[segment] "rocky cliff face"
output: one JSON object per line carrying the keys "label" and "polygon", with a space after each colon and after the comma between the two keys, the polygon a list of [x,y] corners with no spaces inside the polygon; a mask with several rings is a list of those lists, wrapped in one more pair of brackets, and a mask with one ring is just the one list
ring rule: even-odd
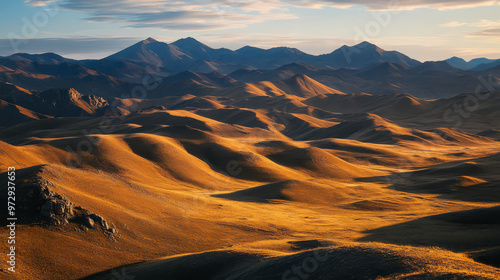
{"label": "rocky cliff face", "polygon": [[57,193],[53,189],[55,188],[54,184],[38,176],[40,171],[44,167],[36,167],[32,173],[22,177],[17,192],[18,201],[17,204],[18,210],[17,214],[18,218],[18,223],[25,224],[39,223],[49,226],[57,226],[74,225],[84,231],[93,230],[101,231],[111,237],[117,233],[116,229],[103,217],[79,206],[70,201],[65,195]]}

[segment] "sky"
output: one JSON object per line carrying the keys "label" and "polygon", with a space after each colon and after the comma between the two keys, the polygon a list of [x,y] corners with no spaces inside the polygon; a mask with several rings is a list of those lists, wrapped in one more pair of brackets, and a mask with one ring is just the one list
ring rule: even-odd
{"label": "sky", "polygon": [[284,46],[297,48],[311,54],[329,53],[343,45],[354,45],[362,41],[369,41],[386,50],[396,50],[421,61],[442,60],[455,56],[468,60],[479,57],[500,59],[500,1],[438,0],[270,0],[243,1],[239,0],[188,0],[182,1],[136,0],[5,0],[0,11],[0,57],[19,52],[35,53],[54,52],[67,57],[79,59],[91,59],[102,58],[148,37],[169,43],[181,38],[193,37],[214,48],[226,47],[233,50],[248,45],[264,48]]}

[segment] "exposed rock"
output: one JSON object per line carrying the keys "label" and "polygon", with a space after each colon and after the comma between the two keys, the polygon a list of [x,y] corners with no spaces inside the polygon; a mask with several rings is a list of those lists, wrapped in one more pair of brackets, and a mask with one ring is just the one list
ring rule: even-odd
{"label": "exposed rock", "polygon": [[84,222],[85,227],[88,228],[94,228],[95,226],[94,220],[89,217],[85,217]]}
{"label": "exposed rock", "polygon": [[69,219],[74,217],[73,207],[73,203],[68,201],[60,196],[54,195],[45,202],[41,208],[40,215],[41,218],[46,220],[54,224],[67,224]]}
{"label": "exposed rock", "polygon": [[90,217],[89,218],[98,223],[105,229],[107,230],[109,228],[107,223],[105,219],[102,217],[96,214],[92,214],[88,216]]}
{"label": "exposed rock", "polygon": [[109,225],[105,218],[88,210],[76,205],[70,201],[63,195],[51,191],[56,187],[50,182],[37,176],[43,167],[37,167],[35,172],[31,173],[23,181],[22,188],[18,190],[20,199],[18,205],[22,219],[20,222],[28,224],[37,223],[44,223],[55,226],[66,225],[70,223],[75,224],[86,231],[89,229],[102,230],[104,233],[113,235],[118,231]]}

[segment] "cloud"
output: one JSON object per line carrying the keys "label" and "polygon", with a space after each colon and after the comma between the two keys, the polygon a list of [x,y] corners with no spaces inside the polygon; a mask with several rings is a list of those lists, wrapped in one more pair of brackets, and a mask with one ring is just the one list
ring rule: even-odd
{"label": "cloud", "polygon": [[481,21],[473,23],[472,26],[483,27],[500,27],[500,20],[481,20]]}
{"label": "cloud", "polygon": [[484,29],[480,31],[467,34],[468,36],[479,37],[495,37],[500,39],[500,28],[491,28],[489,29]]}
{"label": "cloud", "polygon": [[363,6],[369,10],[411,10],[419,8],[427,8],[441,10],[467,8],[481,6],[486,6],[499,5],[498,0],[478,0],[474,1],[470,0],[436,0],[438,1],[430,0],[318,0],[314,1],[300,0],[289,0],[284,2],[291,3],[298,6],[314,6],[316,7],[325,5],[340,8],[349,8],[355,6]]}
{"label": "cloud", "polygon": [[[154,12],[131,14],[122,20],[128,22],[128,27],[154,27],[167,29],[188,30],[220,29],[229,28],[239,28],[244,27],[249,24],[266,21],[266,14],[258,15],[242,14],[238,15],[226,12],[214,13],[210,11],[176,11]],[[277,13],[272,15],[274,20],[289,19],[296,18],[292,15],[282,14]],[[98,20],[100,19],[94,16],[93,20]]]}
{"label": "cloud", "polygon": [[454,21],[450,21],[452,22],[443,23],[445,24],[440,24],[441,27],[447,27],[451,28],[463,26],[468,24],[466,23]]}
{"label": "cloud", "polygon": [[25,4],[26,2],[28,5],[37,7],[41,6],[45,6],[55,2],[57,2],[57,0],[25,0]]}
{"label": "cloud", "polygon": [[292,19],[297,17],[288,8],[295,7],[318,9],[329,6],[343,9],[355,6],[363,6],[368,10],[410,10],[418,8],[451,9],[490,5],[496,5],[498,1],[488,0],[440,0],[436,1],[430,0],[333,0],[257,0],[250,1],[236,0],[168,0],[88,0],[84,1],[78,0],[26,0],[27,5],[43,6],[56,1],[64,9],[85,13],[90,21],[123,23],[125,26],[137,28],[152,27],[171,30],[197,30],[218,29],[241,28],[253,23],[275,20]]}
{"label": "cloud", "polygon": [[441,24],[440,25],[440,26],[445,27],[450,27],[450,28],[463,26],[480,27],[500,27],[500,20],[479,20],[481,21],[471,22],[462,22],[452,21],[447,23]]}
{"label": "cloud", "polygon": [[500,38],[500,20],[481,20],[474,22],[460,22],[454,21],[442,24],[439,26],[445,27],[449,27],[449,28],[465,26],[472,27],[480,27],[484,29],[478,31],[466,34],[467,36],[472,37],[495,37]]}
{"label": "cloud", "polygon": [[[123,23],[126,27],[141,28],[152,27],[171,30],[196,30],[219,29],[238,28],[245,27],[250,24],[272,20],[294,19],[296,16],[288,12],[280,0],[260,0],[252,1],[230,0],[190,0],[186,1],[140,0],[136,1],[128,0],[89,0],[85,1],[75,0],[64,0],[58,4],[63,9],[81,12],[87,14],[87,20],[98,22],[114,22]],[[49,3],[54,0],[27,0],[27,4],[41,6],[45,3]]]}
{"label": "cloud", "polygon": [[472,59],[473,58],[483,57],[487,57],[493,59],[498,59],[500,56],[500,50],[497,48],[492,47],[494,48],[481,48],[475,49],[463,48],[459,48],[455,50],[455,55],[460,57]]}

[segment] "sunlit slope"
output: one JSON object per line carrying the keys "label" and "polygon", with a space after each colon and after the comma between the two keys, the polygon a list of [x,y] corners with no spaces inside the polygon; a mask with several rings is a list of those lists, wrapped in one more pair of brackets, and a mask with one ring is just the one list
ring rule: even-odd
{"label": "sunlit slope", "polygon": [[[457,250],[443,239],[448,235],[459,241],[461,233],[458,229],[468,225],[465,219],[425,219],[429,216],[497,206],[500,200],[496,186],[498,182],[498,141],[455,129],[428,127],[415,128],[373,113],[347,114],[326,107],[322,109],[306,104],[307,98],[288,94],[275,96],[255,95],[238,100],[195,95],[162,99],[162,105],[150,100],[121,100],[124,108],[140,103],[140,110],[112,116],[41,119],[2,129],[0,133],[0,169],[4,194],[7,166],[15,166],[18,171],[20,205],[19,240],[38,240],[19,252],[19,279],[74,279],[138,262],[145,262],[127,268],[136,277],[159,277],[165,272],[185,278],[204,270],[180,269],[177,262],[203,267],[232,260],[237,269],[206,270],[213,278],[246,279],[281,276],[290,266],[314,253],[303,247],[293,249],[286,245],[288,241],[300,243],[309,240],[331,240],[326,247],[335,252],[312,276],[341,277],[348,275],[408,279],[442,278],[493,279],[498,270],[471,260],[494,259],[494,247],[470,240],[489,240],[499,231],[495,222],[469,228],[465,236],[470,239]],[[421,240],[418,227],[421,223],[433,227]],[[430,246],[445,244],[446,250],[418,247],[423,244]],[[399,224],[405,229],[405,235],[397,234]],[[409,246],[401,247],[381,243],[393,243]],[[65,275],[63,271],[72,271],[72,275]]]}

